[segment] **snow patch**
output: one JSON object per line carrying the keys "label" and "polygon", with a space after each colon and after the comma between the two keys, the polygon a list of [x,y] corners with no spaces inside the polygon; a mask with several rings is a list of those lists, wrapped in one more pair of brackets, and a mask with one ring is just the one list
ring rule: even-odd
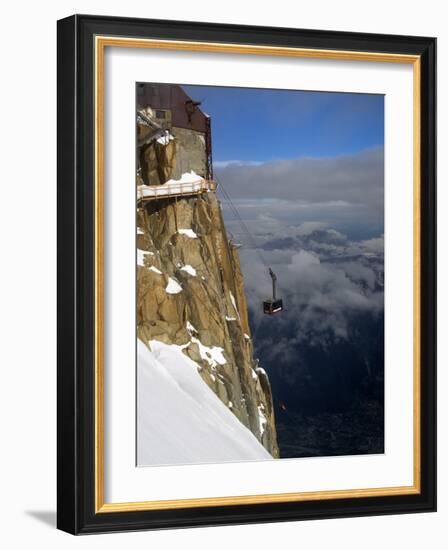
{"label": "snow patch", "polygon": [[182,288],[180,284],[176,281],[173,278],[169,277],[168,284],[165,290],[169,294],[176,294],[182,291]]}
{"label": "snow patch", "polygon": [[197,234],[190,228],[185,228],[187,229],[179,229],[178,232],[179,234],[184,235],[190,238],[194,238],[193,239],[197,238]]}
{"label": "snow patch", "polygon": [[213,369],[218,365],[223,365],[227,362],[223,354],[223,348],[216,346],[210,347],[204,345],[197,337],[192,337],[191,340],[192,342],[197,344],[199,348],[199,353],[202,359],[208,362],[208,363]]}
{"label": "snow patch", "polygon": [[145,262],[145,257],[148,256],[154,256],[154,253],[152,252],[139,249],[137,249],[137,265],[142,267],[146,267]]}
{"label": "snow patch", "polygon": [[244,337],[246,340],[250,340],[251,339],[249,335],[245,333],[244,332]]}
{"label": "snow patch", "polygon": [[226,320],[229,321],[235,321],[238,320],[234,317],[230,317],[226,315]]}
{"label": "snow patch", "polygon": [[202,182],[204,178],[203,178],[196,173],[192,170],[188,172],[182,174],[180,179],[178,180],[171,179],[167,181],[164,185],[185,184],[191,183]]}
{"label": "snow patch", "polygon": [[144,234],[144,231],[139,227],[137,227],[137,234],[140,235]]}
{"label": "snow patch", "polygon": [[263,435],[266,428],[267,423],[267,419],[264,412],[264,405],[260,404],[258,407],[259,420],[259,424],[260,434]]}
{"label": "snow patch", "polygon": [[184,265],[184,266],[180,268],[180,270],[185,271],[190,274],[190,275],[195,277],[197,274],[196,270],[190,265]]}
{"label": "snow patch", "polygon": [[147,251],[144,251],[140,249],[137,249],[137,265],[143,267],[145,267],[145,265],[144,261],[145,257],[148,253]]}
{"label": "snow patch", "polygon": [[183,346],[169,345],[156,341],[150,341],[150,349],[138,339],[137,382],[137,461],[139,466],[179,464],[215,463],[250,460],[272,460],[271,456],[251,433],[205,383],[198,372],[198,365],[185,355],[182,351]]}
{"label": "snow patch", "polygon": [[192,333],[192,332],[197,334],[198,332],[196,328],[189,322],[191,321],[187,321],[186,326],[188,332]]}
{"label": "snow patch", "polygon": [[149,267],[149,270],[161,275],[162,275],[162,273],[159,269],[154,266],[150,266],[152,267]]}
{"label": "snow patch", "polygon": [[235,298],[231,291],[229,291],[230,298],[233,306],[237,314],[238,318],[239,320],[240,318],[239,311],[238,311]]}
{"label": "snow patch", "polygon": [[156,139],[158,143],[166,146],[171,141],[175,139],[173,135],[169,132],[168,131],[163,135]]}

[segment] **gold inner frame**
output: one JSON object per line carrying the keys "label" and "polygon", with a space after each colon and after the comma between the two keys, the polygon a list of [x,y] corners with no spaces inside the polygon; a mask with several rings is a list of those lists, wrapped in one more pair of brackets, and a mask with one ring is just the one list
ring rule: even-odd
{"label": "gold inner frame", "polygon": [[[129,38],[110,36],[95,36],[95,248],[95,444],[95,513],[189,508],[214,506],[307,501],[417,494],[421,492],[421,436],[420,413],[421,402],[420,375],[421,371],[420,356],[420,323],[421,301],[420,285],[421,267],[420,171],[421,159],[420,129],[421,113],[420,88],[421,84],[420,56],[382,53],[262,46],[204,42]],[[108,503],[104,501],[104,283],[104,56],[106,47],[136,48],[275,56],[338,60],[364,61],[412,64],[413,68],[413,295],[414,302],[413,349],[413,485],[391,487],[251,495],[134,502]]]}

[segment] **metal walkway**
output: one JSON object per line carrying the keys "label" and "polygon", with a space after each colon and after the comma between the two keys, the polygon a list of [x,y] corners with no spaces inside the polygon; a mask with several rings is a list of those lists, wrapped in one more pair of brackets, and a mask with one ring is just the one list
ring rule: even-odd
{"label": "metal walkway", "polygon": [[170,182],[157,186],[152,186],[142,185],[137,187],[137,202],[145,202],[162,198],[198,195],[211,191],[216,191],[217,187],[217,182],[213,180],[208,180],[201,178],[196,181],[180,182]]}

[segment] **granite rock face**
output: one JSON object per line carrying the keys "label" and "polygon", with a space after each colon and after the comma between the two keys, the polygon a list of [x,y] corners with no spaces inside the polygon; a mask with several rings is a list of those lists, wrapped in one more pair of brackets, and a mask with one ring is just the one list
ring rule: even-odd
{"label": "granite rock face", "polygon": [[182,347],[183,352],[197,363],[202,378],[221,400],[256,437],[273,457],[279,457],[271,391],[268,377],[254,358],[244,287],[238,252],[228,240],[219,202],[214,192],[208,192],[201,195],[159,199],[140,204],[137,214],[137,335],[145,343],[155,340]]}

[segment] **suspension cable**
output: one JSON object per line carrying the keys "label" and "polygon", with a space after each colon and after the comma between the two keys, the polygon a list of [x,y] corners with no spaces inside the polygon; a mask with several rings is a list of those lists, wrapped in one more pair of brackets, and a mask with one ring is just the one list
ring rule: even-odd
{"label": "suspension cable", "polygon": [[220,180],[218,183],[223,195],[226,200],[231,211],[239,223],[244,235],[246,236],[248,240],[255,252],[259,257],[264,266],[268,269],[269,267],[264,258],[253,236],[249,230],[246,224],[239,213],[230,196]]}
{"label": "suspension cable", "polygon": [[[243,233],[247,238],[250,244],[256,253],[267,270],[269,270],[269,266],[266,262],[253,236],[249,230],[246,224],[239,213],[230,196],[221,181],[218,181],[215,175],[215,179],[218,183],[223,195],[231,211],[235,217],[241,228]],[[257,335],[262,325],[264,325],[263,318],[257,322],[255,326],[255,330],[251,330],[251,338],[253,347],[254,347]],[[254,354],[256,349],[253,349]]]}

